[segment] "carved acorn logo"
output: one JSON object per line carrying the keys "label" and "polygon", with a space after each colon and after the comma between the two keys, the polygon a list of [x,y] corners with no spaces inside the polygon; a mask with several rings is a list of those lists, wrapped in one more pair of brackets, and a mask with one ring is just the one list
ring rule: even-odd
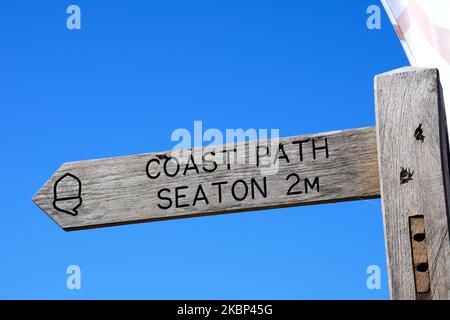
{"label": "carved acorn logo", "polygon": [[61,177],[55,182],[54,189],[54,196],[53,207],[57,210],[61,212],[69,214],[75,217],[78,213],[78,209],[82,203],[81,190],[82,185],[80,179],[73,174],[67,173]]}

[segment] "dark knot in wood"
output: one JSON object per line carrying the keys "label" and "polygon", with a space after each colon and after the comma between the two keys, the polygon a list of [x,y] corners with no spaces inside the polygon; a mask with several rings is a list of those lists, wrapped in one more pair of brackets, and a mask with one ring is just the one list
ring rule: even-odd
{"label": "dark knot in wood", "polygon": [[411,172],[409,169],[406,169],[402,167],[401,169],[400,176],[400,182],[401,184],[405,184],[413,180],[412,178],[414,174],[414,171]]}
{"label": "dark knot in wood", "polygon": [[418,128],[415,131],[414,136],[417,141],[421,141],[423,144],[425,137],[423,134],[422,124],[419,124]]}

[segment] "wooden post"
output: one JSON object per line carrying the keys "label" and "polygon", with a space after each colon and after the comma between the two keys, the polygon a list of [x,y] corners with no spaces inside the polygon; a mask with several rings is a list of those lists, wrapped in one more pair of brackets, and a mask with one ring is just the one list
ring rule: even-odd
{"label": "wooden post", "polygon": [[396,299],[450,299],[450,256],[448,194],[449,188],[448,153],[448,142],[444,108],[438,70],[433,69],[404,68],[377,76],[375,80],[375,94],[377,118],[377,133],[382,202],[391,298]]}

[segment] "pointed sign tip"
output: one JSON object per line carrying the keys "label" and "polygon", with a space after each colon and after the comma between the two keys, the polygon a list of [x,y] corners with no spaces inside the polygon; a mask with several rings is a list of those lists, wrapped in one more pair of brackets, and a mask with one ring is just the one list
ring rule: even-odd
{"label": "pointed sign tip", "polygon": [[43,197],[45,192],[44,190],[45,186],[41,188],[40,188],[32,198],[32,202],[47,216],[52,220],[60,227],[65,231],[67,231],[60,223],[60,222],[55,219],[51,213],[52,212],[48,212],[43,206],[42,197]]}

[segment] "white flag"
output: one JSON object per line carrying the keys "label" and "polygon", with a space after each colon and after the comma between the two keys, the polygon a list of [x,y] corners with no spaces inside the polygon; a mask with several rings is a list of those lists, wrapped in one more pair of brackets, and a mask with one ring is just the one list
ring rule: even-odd
{"label": "white flag", "polygon": [[443,88],[446,105],[446,114],[450,120],[450,0],[382,0],[383,4],[407,54],[409,60],[412,66],[423,67],[438,68],[440,72],[440,76]]}

